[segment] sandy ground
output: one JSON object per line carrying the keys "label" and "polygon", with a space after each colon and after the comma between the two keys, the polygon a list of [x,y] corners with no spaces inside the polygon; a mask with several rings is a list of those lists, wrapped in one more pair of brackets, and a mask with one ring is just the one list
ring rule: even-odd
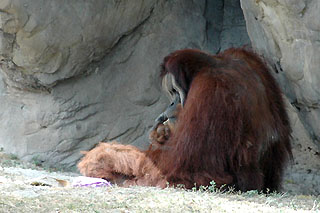
{"label": "sandy ground", "polygon": [[298,191],[293,192],[279,193],[266,196],[255,191],[251,191],[246,193],[231,193],[211,192],[210,190],[194,191],[188,191],[181,189],[168,188],[163,190],[151,187],[141,187],[123,188],[115,186],[94,188],[90,187],[72,187],[72,182],[80,174],[74,173],[69,173],[42,168],[30,163],[21,162],[13,156],[7,155],[0,153],[0,212],[107,212],[247,212],[320,212],[320,196],[298,194]]}

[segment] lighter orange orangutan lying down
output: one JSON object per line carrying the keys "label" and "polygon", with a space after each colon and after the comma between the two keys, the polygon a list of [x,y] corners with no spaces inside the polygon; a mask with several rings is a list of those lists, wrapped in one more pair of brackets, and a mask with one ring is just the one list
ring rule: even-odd
{"label": "lighter orange orangutan lying down", "polygon": [[88,152],[81,152],[85,155],[79,163],[78,167],[81,173],[86,176],[101,178],[105,179],[120,186],[131,186],[135,185],[144,186],[157,186],[163,188],[168,184],[164,176],[160,171],[158,167],[154,164],[149,155],[152,154],[156,157],[158,151],[152,151],[163,145],[164,141],[169,135],[172,130],[172,125],[159,124],[157,128],[150,133],[150,139],[152,143],[147,151],[142,151],[131,145],[124,145],[113,141],[108,143],[100,142],[95,148]]}
{"label": "lighter orange orangutan lying down", "polygon": [[[163,87],[173,102],[164,113],[159,116],[151,133],[151,144],[148,150],[142,151],[132,146],[113,143],[101,143],[95,148],[87,153],[78,165],[81,173],[86,176],[104,178],[123,186],[136,185],[166,187],[167,182],[171,185],[183,185],[189,189],[195,186],[208,186],[213,179],[218,187],[225,185],[242,191],[255,190],[266,192],[276,191],[280,189],[283,172],[287,162],[292,156],[290,140],[291,128],[280,88],[266,65],[257,54],[243,48],[231,48],[217,55],[213,55],[197,50],[188,49],[176,51],[164,58],[160,75],[162,79]],[[174,126],[165,126],[166,120]]]}

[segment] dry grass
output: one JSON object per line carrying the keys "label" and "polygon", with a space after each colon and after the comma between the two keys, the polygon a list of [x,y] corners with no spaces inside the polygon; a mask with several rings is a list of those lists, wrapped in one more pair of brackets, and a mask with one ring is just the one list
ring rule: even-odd
{"label": "dry grass", "polygon": [[[35,190],[33,196],[26,196],[14,194],[10,195],[0,196],[0,203],[1,209],[5,212],[290,212],[299,211],[297,212],[319,211],[319,200],[308,196],[301,196],[277,195],[267,196],[247,193],[243,194],[228,194],[197,192],[188,192],[183,190],[169,189],[162,190],[154,188],[143,187],[123,188],[118,187],[104,188],[76,188],[59,188],[39,187],[39,189]],[[19,191],[30,190],[28,187],[19,187]]]}
{"label": "dry grass", "polygon": [[119,187],[87,188],[36,186],[30,185],[30,179],[38,175],[55,177],[70,181],[76,174],[48,171],[34,165],[25,163],[19,161],[13,156],[9,156],[2,154],[0,157],[0,212],[93,212],[247,212],[320,212],[320,197],[304,195],[278,194],[272,194],[267,196],[253,191],[245,193],[232,193],[208,192],[211,190],[193,191],[188,191],[181,189],[168,188],[164,190],[150,187],[141,187],[123,188]]}

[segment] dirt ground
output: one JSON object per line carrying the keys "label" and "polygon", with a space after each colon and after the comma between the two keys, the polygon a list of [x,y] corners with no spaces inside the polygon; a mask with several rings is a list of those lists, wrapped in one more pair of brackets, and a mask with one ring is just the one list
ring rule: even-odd
{"label": "dirt ground", "polygon": [[[123,188],[115,186],[94,188],[90,187],[72,187],[70,183],[80,174],[76,173],[69,173],[46,168],[42,168],[32,163],[27,163],[19,161],[15,156],[0,153],[0,212],[108,212],[248,212],[320,212],[320,196],[305,194],[295,190],[291,190],[284,193],[271,194],[267,196],[253,191],[245,193],[223,193],[206,189],[194,191],[188,191],[181,189],[168,188],[163,190],[151,187],[139,187]],[[284,188],[289,188],[296,185],[290,183],[284,183]]]}

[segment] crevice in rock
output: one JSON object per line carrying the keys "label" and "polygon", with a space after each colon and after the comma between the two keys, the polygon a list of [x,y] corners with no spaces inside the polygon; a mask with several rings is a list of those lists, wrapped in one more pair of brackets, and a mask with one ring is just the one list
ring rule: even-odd
{"label": "crevice in rock", "polygon": [[[111,141],[116,139],[127,134],[128,133],[133,130],[137,128],[133,127],[130,127],[132,128],[129,128],[125,130],[117,135],[113,137],[109,138],[109,136],[108,136],[104,139],[107,141]],[[112,131],[111,129],[110,133]]]}
{"label": "crevice in rock", "polygon": [[208,42],[209,35],[208,37],[209,23],[209,22],[207,18],[206,19],[207,15],[208,5],[208,0],[205,0],[204,12],[203,16],[206,18],[205,33],[205,37]]}
{"label": "crevice in rock", "polygon": [[136,33],[141,27],[142,26],[149,20],[152,15],[154,10],[154,6],[153,6],[150,11],[148,16],[139,23],[134,27],[128,31],[118,37],[112,46],[105,51],[106,54],[102,57],[102,59],[111,52],[118,46],[119,46],[124,39],[129,36]]}
{"label": "crevice in rock", "polygon": [[206,22],[204,32],[205,30],[205,38],[204,45],[205,47],[206,45],[210,52],[216,53],[216,54],[220,52],[221,48],[221,34],[223,29],[224,9],[225,9],[224,0],[215,0],[217,1],[206,0],[205,3],[204,7],[203,16]]}
{"label": "crevice in rock", "polygon": [[[89,75],[92,73],[93,69],[88,69],[88,67],[90,67],[93,63],[96,67],[102,61],[112,52],[119,46],[120,46],[125,39],[126,38],[134,34],[149,20],[153,13],[155,5],[152,7],[151,8],[149,14],[139,23],[134,27],[128,31],[119,36],[112,45],[112,46],[107,49],[103,52],[106,52],[96,60],[94,60],[89,64],[88,64],[84,70],[87,70],[87,72],[83,72],[77,75],[67,78],[56,81],[54,85],[51,85],[51,87],[58,85],[58,84],[67,80],[71,80],[75,78],[80,78],[84,76]],[[126,60],[129,60],[130,57],[132,53],[131,53]]]}

